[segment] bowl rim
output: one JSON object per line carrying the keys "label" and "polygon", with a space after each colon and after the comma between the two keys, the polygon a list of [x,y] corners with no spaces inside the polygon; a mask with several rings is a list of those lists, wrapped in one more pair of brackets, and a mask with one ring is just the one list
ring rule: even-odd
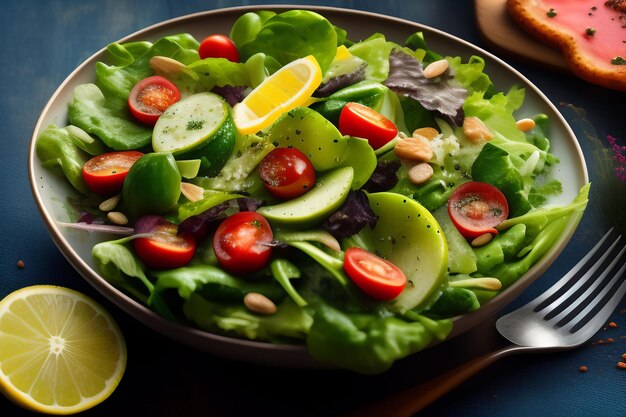
{"label": "bowl rim", "polygon": [[[305,344],[275,344],[226,336],[214,333],[166,319],[109,283],[88,265],[68,243],[52,215],[47,211],[38,187],[34,166],[39,163],[36,153],[35,141],[42,130],[45,117],[52,107],[60,94],[79,72],[103,58],[106,52],[106,45],[89,57],[73,70],[56,89],[45,105],[38,118],[32,134],[28,158],[28,169],[31,190],[39,212],[56,246],[77,272],[99,292],[119,308],[144,325],[161,334],[194,348],[224,357],[260,363],[268,363],[266,358],[260,362],[252,358],[245,358],[245,353],[251,350],[258,351],[260,356],[269,355],[269,362],[283,366],[302,368],[318,368],[322,366],[309,355]],[[121,43],[142,39],[142,35],[195,19],[217,18],[221,15],[243,14],[247,12],[263,10],[285,11],[293,9],[306,9],[322,14],[357,15],[362,18],[369,18],[388,23],[396,23],[417,30],[433,33],[493,61],[508,71],[534,93],[555,114],[570,140],[580,164],[581,173],[584,183],[589,183],[589,176],[582,150],[571,127],[545,94],[522,74],[502,59],[480,47],[442,30],[402,18],[361,10],[327,6],[280,4],[240,6],[201,11],[172,18],[150,25],[125,36],[117,41]],[[476,311],[453,318],[454,327],[447,341],[472,328],[508,304],[524,289],[545,272],[564,249],[574,233],[580,220],[580,216],[568,223],[559,243],[511,286],[483,305]],[[460,319],[463,327],[455,326]],[[229,346],[229,351],[223,352],[225,346]]]}

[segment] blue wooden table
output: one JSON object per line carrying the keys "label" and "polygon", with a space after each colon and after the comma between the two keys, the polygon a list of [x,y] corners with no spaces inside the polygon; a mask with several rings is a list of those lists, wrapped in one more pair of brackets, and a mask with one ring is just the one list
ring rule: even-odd
{"label": "blue wooden table", "polygon": [[[50,95],[77,65],[107,44],[144,27],[163,20],[203,10],[262,3],[258,1],[76,0],[63,1],[7,0],[0,5],[0,103],[2,195],[0,285],[0,298],[19,288],[37,283],[62,285],[84,292],[102,303],[117,319],[128,343],[128,367],[120,386],[108,400],[83,415],[220,416],[258,415],[293,416],[337,416],[367,402],[425,380],[460,363],[503,344],[490,321],[453,340],[402,361],[385,374],[371,377],[340,371],[311,371],[271,369],[222,359],[190,349],[149,330],[110,303],[83,280],[53,244],[39,216],[30,192],[27,170],[27,154],[33,126]],[[581,349],[564,353],[508,358],[489,368],[419,414],[426,416],[626,416],[626,371],[615,366],[626,351],[626,300],[610,318],[619,326],[604,328]],[[623,146],[626,139],[626,94],[593,86],[575,78],[512,59],[508,61],[537,85],[562,112],[576,133],[586,156],[592,182],[591,203],[573,239],[550,269],[509,307],[519,306],[541,292],[570,268],[612,220],[603,204],[607,191],[603,186],[605,170],[596,159],[608,148],[607,135]],[[305,4],[351,8],[392,15],[438,28],[485,48],[475,22],[473,4],[468,0],[441,1],[317,0]],[[0,396],[0,416],[23,416],[30,415]],[[626,211],[626,196],[622,196],[613,212]],[[584,374],[578,370],[582,364],[589,368]],[[597,343],[611,338],[614,343]]]}

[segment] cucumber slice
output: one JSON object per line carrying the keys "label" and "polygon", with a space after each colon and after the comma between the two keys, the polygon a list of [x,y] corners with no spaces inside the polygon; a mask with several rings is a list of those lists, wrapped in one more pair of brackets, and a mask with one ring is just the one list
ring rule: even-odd
{"label": "cucumber slice", "polygon": [[152,147],[157,152],[170,152],[178,159],[201,159],[201,164],[198,175],[211,176],[217,175],[230,155],[234,146],[236,138],[235,127],[230,116],[228,105],[222,97],[209,91],[189,96],[169,107],[159,118],[154,128],[152,139]]}
{"label": "cucumber slice", "polygon": [[222,169],[231,155],[235,146],[237,136],[234,123],[229,115],[217,132],[208,140],[199,146],[188,152],[176,155],[176,158],[183,159],[200,159],[200,166],[198,175],[209,177],[213,177],[219,174]]}
{"label": "cucumber slice", "polygon": [[159,118],[154,128],[152,140],[152,147],[157,152],[169,152],[175,155],[187,152],[204,144],[212,138],[229,116],[227,104],[221,96],[207,91],[189,96],[169,107]]}

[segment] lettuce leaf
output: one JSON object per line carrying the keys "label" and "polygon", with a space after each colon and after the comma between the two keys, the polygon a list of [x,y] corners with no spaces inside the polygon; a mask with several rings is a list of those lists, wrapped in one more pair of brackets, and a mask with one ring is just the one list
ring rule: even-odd
{"label": "lettuce leaf", "polygon": [[[563,206],[549,207],[533,210],[521,216],[507,219],[496,228],[503,231],[510,229],[511,233],[501,239],[506,241],[512,239],[512,243],[503,246],[503,253],[506,258],[510,258],[510,252],[514,250],[517,252],[514,261],[500,263],[486,270],[480,271],[487,275],[496,277],[502,282],[503,288],[510,286],[535,264],[555,243],[559,239],[567,225],[572,221],[579,221],[588,203],[590,184],[586,184],[581,189],[578,195],[570,204]],[[520,249],[519,236],[515,237],[522,229],[513,233],[514,226],[521,224],[525,226],[523,242],[525,246]]]}
{"label": "lettuce leaf", "polygon": [[113,56],[113,66],[100,61],[96,65],[96,84],[106,98],[106,107],[119,115],[128,115],[127,105],[128,95],[135,84],[144,78],[154,75],[149,63],[151,57],[158,56],[168,57],[187,65],[200,59],[197,52],[199,44],[190,34],[178,34],[161,38],[147,48],[148,44],[144,43],[142,48],[138,48],[136,43],[122,45],[115,43],[111,44],[107,49]]}
{"label": "lettuce leaf", "polygon": [[92,250],[92,256],[97,268],[102,276],[115,287],[120,288],[139,300],[147,304],[149,298],[153,291],[154,287],[147,277],[144,271],[145,267],[127,246],[132,237],[128,237],[112,241],[107,241],[96,244]]}
{"label": "lettuce leaf", "polygon": [[252,313],[241,304],[224,304],[210,301],[194,292],[183,305],[183,310],[187,318],[203,329],[242,338],[280,343],[291,342],[305,339],[312,322],[311,316],[303,309],[294,304],[290,298],[286,298],[278,307],[277,312],[272,315],[265,316]]}
{"label": "lettuce leaf", "polygon": [[[224,58],[207,58],[202,60],[196,61],[182,68],[177,68],[169,72],[161,70],[161,74],[174,83],[179,89],[182,95],[186,96],[206,91],[212,91],[221,95],[226,98],[230,95],[240,95],[235,101],[228,101],[233,105],[243,98],[243,88],[252,86],[251,80],[248,67],[245,63],[240,63],[232,62]],[[228,86],[232,89],[238,87],[242,91],[228,91]]]}
{"label": "lettuce leaf", "polygon": [[72,186],[84,195],[89,195],[91,192],[84,181],[82,174],[82,167],[89,160],[91,155],[96,155],[104,152],[104,146],[99,140],[95,139],[80,129],[74,126],[69,126],[62,128],[50,124],[37,139],[36,144],[36,153],[41,162],[43,167],[53,170],[60,170],[60,175],[64,175]]}
{"label": "lettuce leaf", "polygon": [[491,143],[486,143],[482,150],[474,162],[471,173],[474,180],[491,184],[500,190],[506,198],[509,208],[509,212],[511,217],[519,216],[527,212],[532,208],[527,195],[524,189],[524,179],[522,175],[512,162],[509,153],[497,146]]}
{"label": "lettuce leaf", "polygon": [[516,119],[513,114],[516,110],[520,108],[525,98],[525,90],[517,87],[513,87],[506,94],[499,93],[489,97],[485,91],[475,91],[470,94],[464,102],[463,107],[466,116],[471,116],[480,118],[491,131],[499,133],[499,136],[507,140],[527,144],[524,132],[520,131],[516,125]]}
{"label": "lettuce leaf", "polygon": [[463,104],[467,96],[467,90],[454,81],[454,77],[448,73],[434,79],[429,79],[424,76],[422,65],[414,56],[395,49],[389,56],[389,74],[384,84],[399,95],[409,97],[417,101],[426,109],[437,113],[446,119],[460,126],[463,120]]}
{"label": "lettuce leaf", "polygon": [[314,92],[314,96],[319,97],[327,97],[341,89],[365,80],[365,72],[366,64],[363,64],[354,71],[331,77],[327,81],[322,83]]}
{"label": "lettuce leaf", "polygon": [[291,10],[279,14],[271,15],[264,14],[257,19],[244,15],[235,22],[231,35],[238,49],[241,59],[245,61],[256,53],[262,52],[276,59],[282,66],[299,58],[312,55],[316,58],[323,72],[328,69],[336,54],[337,42],[337,33],[334,27],[327,19],[315,12],[304,10]]}
{"label": "lettuce leaf", "polygon": [[260,293],[278,302],[284,295],[282,289],[272,281],[254,280],[246,280],[229,274],[217,266],[207,265],[193,265],[170,270],[159,271],[153,273],[157,278],[154,288],[154,293],[162,293],[169,289],[174,289],[182,300],[188,300],[193,293],[197,292],[210,299],[225,302],[242,302],[244,296],[250,292]]}
{"label": "lettuce leaf", "polygon": [[110,109],[107,105],[107,100],[101,91],[96,85],[89,83],[77,86],[74,91],[74,100],[68,107],[68,120],[74,125],[99,138],[110,148],[116,150],[125,150],[138,149],[148,146],[152,139],[152,130],[130,120],[124,113]]}
{"label": "lettuce leaf", "polygon": [[276,15],[275,11],[261,10],[254,12],[248,12],[240,16],[235,22],[231,28],[229,36],[234,43],[239,46],[253,41],[262,28],[265,22]]}
{"label": "lettuce leaf", "polygon": [[447,57],[450,67],[453,71],[456,79],[459,83],[467,89],[470,94],[474,92],[484,92],[487,97],[491,96],[494,92],[494,87],[488,75],[483,72],[485,67],[485,62],[483,58],[478,56],[471,56],[467,62],[463,64],[461,57]]}
{"label": "lettuce leaf", "polygon": [[377,222],[378,218],[369,205],[368,198],[364,191],[359,190],[349,191],[347,199],[338,210],[333,213],[323,224],[324,228],[337,239],[346,238],[356,234],[362,229],[367,226],[374,228]]}
{"label": "lettuce leaf", "polygon": [[367,65],[365,69],[366,79],[371,81],[382,82],[388,77],[389,71],[389,56],[393,50],[400,50],[409,55],[420,59],[423,55],[421,51],[413,51],[412,49],[404,47],[394,42],[387,40],[383,34],[379,33],[375,33],[368,38],[351,46],[348,51],[354,56],[365,62]]}
{"label": "lettuce leaf", "polygon": [[377,374],[389,369],[394,361],[423,349],[436,338],[446,336],[453,326],[450,320],[431,320],[417,314],[415,322],[408,322],[396,317],[364,314],[347,314],[327,304],[320,304],[315,307],[314,320],[307,338],[308,350],[313,357],[322,363],[341,367],[365,374]]}

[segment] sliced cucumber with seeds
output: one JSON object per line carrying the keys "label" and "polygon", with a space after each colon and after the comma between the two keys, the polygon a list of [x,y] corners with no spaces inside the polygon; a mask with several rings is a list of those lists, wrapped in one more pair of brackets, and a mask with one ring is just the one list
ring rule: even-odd
{"label": "sliced cucumber with seeds", "polygon": [[192,95],[176,103],[167,109],[159,118],[154,128],[152,140],[152,147],[157,152],[170,152],[178,159],[199,159],[201,163],[199,171],[199,175],[212,176],[217,174],[231,154],[236,138],[236,131],[230,115],[228,105],[222,97],[213,93],[205,92]]}

